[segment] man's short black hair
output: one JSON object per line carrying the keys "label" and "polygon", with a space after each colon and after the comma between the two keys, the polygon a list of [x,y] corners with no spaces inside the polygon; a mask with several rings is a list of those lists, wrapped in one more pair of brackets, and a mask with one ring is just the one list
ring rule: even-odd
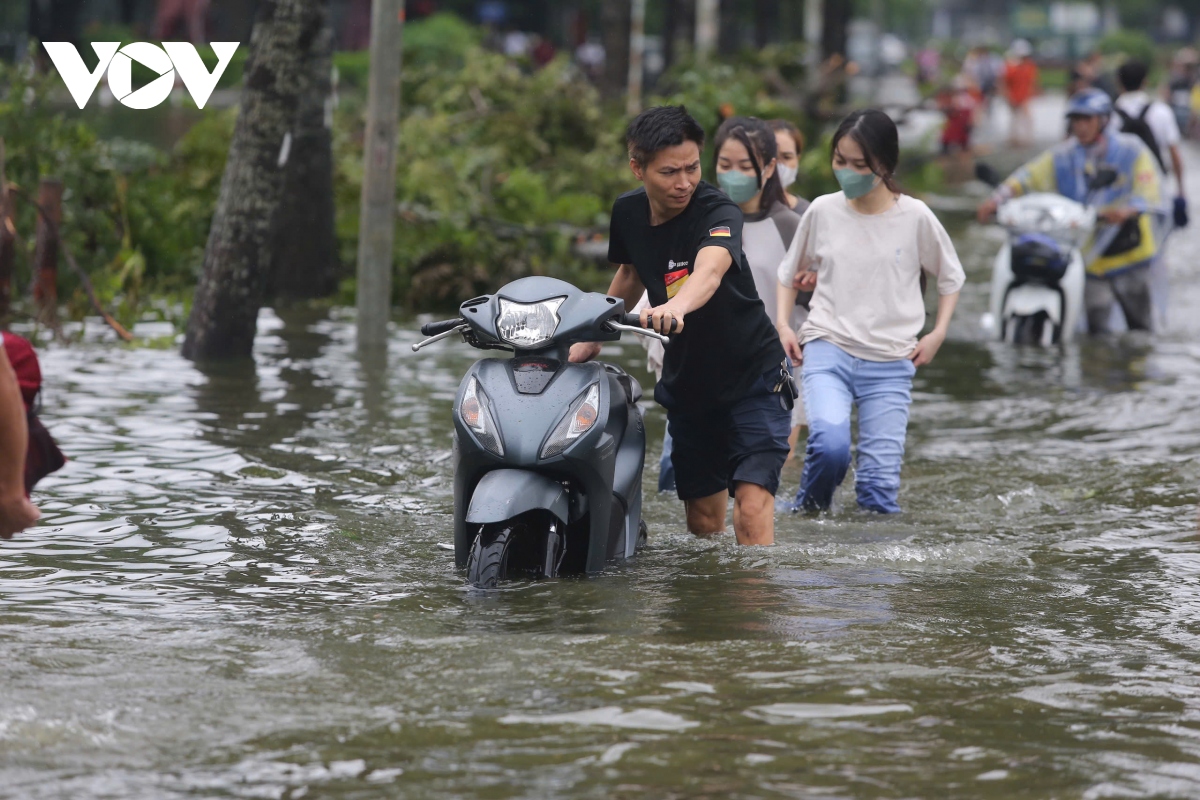
{"label": "man's short black hair", "polygon": [[1117,73],[1118,80],[1124,91],[1136,91],[1141,89],[1146,79],[1148,72],[1148,68],[1142,61],[1130,60],[1125,62],[1118,68]]}
{"label": "man's short black hair", "polygon": [[655,154],[666,148],[680,145],[687,141],[694,141],[699,148],[703,149],[705,138],[704,130],[695,119],[688,114],[686,108],[682,105],[652,107],[642,112],[630,122],[626,132],[626,142],[630,158],[643,168],[652,161]]}

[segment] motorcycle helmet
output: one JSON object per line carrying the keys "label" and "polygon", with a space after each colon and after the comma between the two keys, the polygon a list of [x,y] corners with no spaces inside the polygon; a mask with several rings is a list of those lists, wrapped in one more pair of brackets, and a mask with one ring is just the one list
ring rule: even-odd
{"label": "motorcycle helmet", "polygon": [[1112,100],[1106,92],[1097,88],[1088,88],[1078,92],[1069,98],[1066,113],[1066,117],[1079,116],[1111,116],[1113,109]]}

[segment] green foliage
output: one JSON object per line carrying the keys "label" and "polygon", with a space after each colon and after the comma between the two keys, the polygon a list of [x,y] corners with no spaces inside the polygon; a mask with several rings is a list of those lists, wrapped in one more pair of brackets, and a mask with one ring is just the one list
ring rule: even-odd
{"label": "green foliage", "polygon": [[[634,187],[622,141],[627,116],[614,102],[606,102],[565,56],[538,70],[480,47],[481,32],[452,15],[437,15],[406,27],[396,196],[399,218],[395,242],[396,300],[412,309],[449,308],[525,274],[555,275],[596,290],[608,286],[609,269],[575,252],[576,241],[606,233],[608,208],[617,195]],[[195,112],[199,121],[169,150],[120,139],[102,139],[77,114],[64,112],[64,90],[57,75],[39,78],[19,68],[0,70],[0,134],[8,145],[9,177],[33,192],[40,177],[55,176],[67,185],[63,227],[69,247],[96,286],[102,302],[128,324],[148,314],[181,322],[199,273],[237,110]],[[799,51],[770,47],[729,64],[679,65],[663,80],[661,93],[646,104],[683,103],[712,135],[723,106],[737,114],[789,118],[803,124],[792,87],[803,77]],[[356,259],[363,168],[364,106],[369,54],[337,53],[341,92],[333,126],[335,207],[340,259],[348,276]],[[826,138],[808,147],[802,162],[800,192],[809,198],[835,190]],[[22,235],[18,286],[28,285],[35,217],[26,203],[17,222]],[[75,315],[90,313],[74,278],[63,270],[60,291]],[[938,179],[922,162],[913,162],[905,179],[917,184]],[[339,299],[352,302],[353,280],[344,279]]]}
{"label": "green foliage", "polygon": [[[454,13],[442,12],[415,22],[405,24],[403,36],[403,61],[406,69],[437,65],[444,69],[461,69],[468,52],[480,46],[482,38],[479,28],[471,25]],[[349,89],[367,90],[370,64],[370,51],[336,52],[334,62],[338,72],[340,85]]]}
{"label": "green foliage", "polygon": [[[171,315],[167,304],[150,302],[155,298],[184,296],[194,285],[228,147],[232,112],[211,112],[168,154],[146,144],[124,140],[103,141],[77,117],[62,113],[56,102],[57,75],[35,76],[26,67],[0,67],[0,137],[5,141],[8,179],[23,190],[16,222],[19,242],[15,288],[30,285],[37,212],[30,200],[36,197],[40,179],[60,179],[65,186],[62,231],[65,244],[95,285],[100,300],[128,325],[155,306],[168,311],[153,312],[155,316]],[[74,317],[92,313],[75,275],[68,270],[60,264],[59,292]]]}
{"label": "green foliage", "polygon": [[663,79],[661,95],[654,100],[654,104],[683,104],[711,136],[719,125],[719,115],[722,109],[741,116],[755,116],[765,119],[795,116],[795,110],[780,99],[778,93],[770,90],[763,70],[759,65],[711,63],[706,65],[685,64],[672,69]]}
{"label": "green foliage", "polygon": [[[608,203],[633,185],[623,157],[620,117],[606,114],[595,90],[562,58],[535,72],[527,72],[500,55],[477,48],[467,52],[460,70],[450,70],[433,63],[406,71],[403,85],[404,115],[400,124],[396,196],[403,213],[397,233],[398,295],[411,308],[449,306],[527,274],[550,274],[598,285],[604,279],[587,275],[591,264],[572,252],[575,236],[605,226]],[[345,262],[353,264],[362,164],[358,135],[343,130],[337,136],[339,234]]]}
{"label": "green foliage", "polygon": [[1136,59],[1150,66],[1154,65],[1158,48],[1148,34],[1141,30],[1123,28],[1107,35],[1099,41],[1097,48],[1104,54]]}

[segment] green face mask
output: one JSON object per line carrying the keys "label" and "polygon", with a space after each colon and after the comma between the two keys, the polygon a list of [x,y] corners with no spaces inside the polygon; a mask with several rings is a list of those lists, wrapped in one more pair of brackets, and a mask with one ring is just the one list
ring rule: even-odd
{"label": "green face mask", "polygon": [[856,199],[865,195],[875,188],[879,177],[873,173],[864,174],[850,169],[835,169],[834,174],[845,195],[849,199]]}
{"label": "green face mask", "polygon": [[725,192],[734,203],[741,204],[746,203],[758,193],[759,189],[757,179],[753,176],[734,170],[716,174],[721,189]]}

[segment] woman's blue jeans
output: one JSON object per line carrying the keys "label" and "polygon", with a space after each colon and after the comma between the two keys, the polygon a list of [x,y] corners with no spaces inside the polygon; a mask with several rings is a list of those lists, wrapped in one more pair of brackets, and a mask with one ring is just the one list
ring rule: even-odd
{"label": "woman's blue jeans", "polygon": [[824,510],[831,506],[834,492],[846,476],[851,456],[851,406],[858,407],[859,427],[856,475],[857,500],[860,507],[882,513],[895,513],[901,510],[897,502],[913,378],[916,368],[910,360],[875,362],[855,358],[826,340],[815,340],[805,345],[802,378],[803,390],[809,425],[805,462],[795,506],[809,510]]}

